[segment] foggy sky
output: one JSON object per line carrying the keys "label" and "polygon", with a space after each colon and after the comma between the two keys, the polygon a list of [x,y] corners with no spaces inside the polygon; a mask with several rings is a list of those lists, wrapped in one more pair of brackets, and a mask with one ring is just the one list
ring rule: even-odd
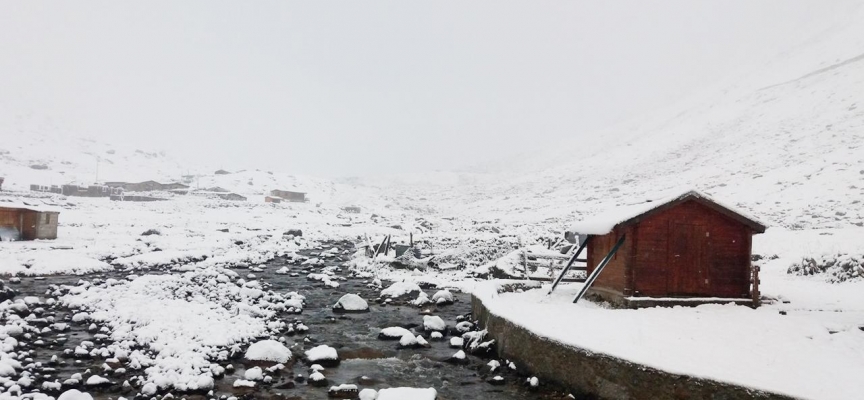
{"label": "foggy sky", "polygon": [[479,163],[587,134],[593,130],[664,105],[747,66],[760,57],[783,49],[799,27],[814,15],[838,12],[840,3],[817,1],[619,1],[613,2],[515,1],[349,1],[343,2],[241,1],[92,1],[58,2],[0,0],[0,103],[58,118],[84,136],[150,148],[164,148],[191,161],[230,169],[263,168],[314,175],[355,175],[447,169]]}

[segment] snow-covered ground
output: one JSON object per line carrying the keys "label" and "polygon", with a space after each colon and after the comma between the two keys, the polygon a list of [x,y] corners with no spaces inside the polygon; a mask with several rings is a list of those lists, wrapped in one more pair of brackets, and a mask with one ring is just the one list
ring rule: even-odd
{"label": "snow-covered ground", "polygon": [[[824,274],[797,276],[786,271],[805,257],[864,260],[864,9],[855,7],[840,23],[779,55],[773,62],[649,116],[606,129],[572,143],[551,143],[547,151],[509,160],[494,168],[369,179],[321,179],[250,168],[217,175],[216,168],[189,165],[169,153],[89,140],[44,116],[0,112],[0,176],[5,177],[0,200],[61,207],[57,240],[0,243],[0,273],[5,277],[62,274],[87,274],[118,269],[138,274],[126,281],[96,282],[58,289],[63,303],[110,327],[108,355],[147,368],[144,380],[153,387],[205,388],[215,372],[210,361],[283,325],[272,312],[300,301],[299,295],[268,293],[247,276],[236,276],[231,267],[256,267],[278,256],[288,256],[324,240],[349,240],[361,245],[379,243],[389,233],[397,244],[407,244],[411,233],[421,257],[398,260],[392,252],[372,261],[360,253],[347,265],[362,276],[398,282],[381,294],[394,297],[418,293],[418,306],[437,299],[414,284],[433,283],[480,294],[494,311],[556,340],[675,372],[708,377],[807,398],[851,398],[864,391],[860,377],[864,367],[864,279],[853,272],[841,283]],[[548,239],[556,239],[575,221],[615,206],[631,205],[681,186],[692,187],[749,213],[771,227],[754,239],[754,253],[761,256],[763,295],[777,300],[756,310],[729,305],[663,309],[611,310],[585,301],[575,306],[568,302],[580,285],[566,284],[550,298],[543,290],[497,295],[483,280],[493,266],[513,266],[526,247],[541,253]],[[221,187],[249,197],[248,201],[229,201],[158,192],[167,201],[138,203],[31,193],[28,185],[94,184],[109,181],[185,181],[195,188]],[[21,303],[1,304],[3,355],[16,352],[18,329],[35,329],[14,314]],[[308,203],[265,204],[262,198],[274,188],[307,191]],[[0,372],[21,369],[11,357],[0,356]],[[155,267],[187,272],[168,276],[151,275]],[[378,399],[403,395],[408,390],[381,390]],[[307,276],[338,287],[326,272]],[[434,399],[435,390],[416,390],[410,393]],[[360,214],[343,212],[344,206],[360,206]],[[137,353],[133,344],[150,348],[152,353]],[[302,238],[286,234],[295,228],[303,231]],[[190,296],[174,297],[179,288]]]}
{"label": "snow-covered ground", "polygon": [[803,398],[820,399],[847,399],[864,390],[864,382],[859,377],[864,368],[864,278],[839,284],[826,282],[823,277],[801,277],[787,274],[787,268],[801,256],[815,252],[860,251],[864,229],[816,231],[792,231],[776,228],[756,237],[753,251],[768,258],[762,264],[763,295],[778,300],[757,309],[729,304],[631,310],[610,309],[588,301],[572,304],[572,300],[583,284],[563,284],[549,297],[549,285],[519,293],[497,293],[500,281],[479,284],[474,290],[491,312],[506,318],[544,337],[592,351],[603,353],[670,372],[704,377]]}

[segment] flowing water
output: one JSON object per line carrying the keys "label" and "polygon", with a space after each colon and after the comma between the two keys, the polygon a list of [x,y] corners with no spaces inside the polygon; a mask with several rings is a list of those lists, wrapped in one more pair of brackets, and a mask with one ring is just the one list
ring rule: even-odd
{"label": "flowing water", "polygon": [[[271,384],[260,384],[254,389],[239,389],[231,387],[234,381],[243,377],[245,368],[260,364],[245,364],[240,358],[230,360],[235,369],[216,382],[215,394],[252,398],[327,399],[329,386],[350,383],[362,388],[411,387],[434,387],[438,392],[438,399],[563,399],[562,393],[541,386],[540,390],[529,390],[524,384],[526,377],[517,375],[512,370],[501,373],[507,383],[495,386],[487,382],[491,377],[482,367],[489,361],[469,355],[467,365],[455,365],[445,361],[459,350],[449,347],[449,339],[453,333],[445,334],[444,340],[434,341],[424,334],[431,346],[418,349],[399,349],[397,341],[378,340],[379,329],[398,325],[423,334],[422,323],[424,310],[445,320],[450,328],[454,327],[458,316],[470,314],[470,295],[454,292],[456,302],[452,305],[416,307],[399,300],[387,305],[376,302],[381,290],[370,286],[366,280],[351,277],[345,268],[336,274],[347,278],[337,288],[326,287],[321,283],[306,279],[306,272],[318,272],[318,268],[302,266],[279,257],[268,263],[264,271],[254,273],[259,281],[270,285],[269,289],[279,292],[297,291],[307,298],[302,314],[285,314],[284,319],[300,319],[309,329],[306,333],[289,337],[288,343],[302,342],[307,349],[324,343],[337,349],[342,362],[336,367],[326,368],[323,372],[329,383],[324,387],[314,387],[296,376],[309,376],[309,366],[299,359],[276,376]],[[61,333],[51,332],[29,339],[22,339],[21,349],[32,350],[31,357],[45,366],[36,382],[58,379],[62,382],[74,373],[83,373],[88,369],[98,373],[105,360],[62,358],[63,363],[48,363],[53,355],[61,357],[64,349],[73,349],[85,340],[106,344],[86,329],[88,324],[70,324],[70,330]],[[82,276],[53,276],[43,279],[26,277],[12,287],[22,296],[44,296],[50,284],[75,285],[81,279],[124,279],[131,272],[112,271]],[[333,312],[332,306],[345,293],[358,294],[369,302],[370,312],[342,314]],[[102,399],[121,397],[121,388],[116,384],[108,387],[83,389]],[[62,321],[72,313],[60,307],[46,308],[43,318],[53,314],[56,321]],[[122,382],[137,372],[130,371],[126,374],[107,376],[116,382]],[[300,276],[275,274],[276,270],[286,265]],[[348,253],[350,243],[327,243],[324,248],[336,246]],[[336,257],[324,261],[329,266],[339,266],[346,258]],[[207,398],[201,394],[175,394],[176,398]],[[312,257],[322,250],[307,250],[299,254]],[[437,289],[430,288],[425,291],[431,296]],[[138,391],[122,394],[131,398]],[[238,268],[240,275],[247,275],[247,271]],[[172,273],[165,271],[150,271],[149,273]]]}

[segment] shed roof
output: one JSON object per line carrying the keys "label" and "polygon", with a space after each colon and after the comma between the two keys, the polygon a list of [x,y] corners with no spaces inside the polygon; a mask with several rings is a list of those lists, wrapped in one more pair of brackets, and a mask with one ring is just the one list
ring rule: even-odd
{"label": "shed roof", "polygon": [[614,208],[601,213],[591,218],[578,222],[571,227],[572,231],[580,234],[595,235],[603,235],[609,233],[617,227],[627,225],[638,222],[648,216],[689,200],[694,200],[749,227],[759,233],[763,233],[766,228],[764,224],[740,211],[720,203],[706,195],[694,190],[689,190],[679,194],[656,200],[650,200],[643,203]]}
{"label": "shed roof", "polygon": [[58,213],[62,211],[62,208],[58,207],[41,204],[28,203],[22,201],[16,202],[12,202],[0,201],[0,209],[21,209],[34,211],[39,212],[54,212]]}

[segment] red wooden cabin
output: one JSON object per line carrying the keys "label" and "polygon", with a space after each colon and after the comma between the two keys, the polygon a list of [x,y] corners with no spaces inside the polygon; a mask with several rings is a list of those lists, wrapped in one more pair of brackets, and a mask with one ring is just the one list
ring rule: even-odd
{"label": "red wooden cabin", "polygon": [[715,302],[729,299],[741,303],[758,301],[758,291],[751,291],[751,235],[764,232],[766,227],[759,222],[714,201],[701,193],[690,191],[681,195],[660,201],[649,202],[613,211],[595,220],[579,222],[573,229],[576,233],[589,235],[587,262],[589,275],[623,235],[627,235],[623,244],[599,275],[588,293],[618,304],[633,305],[641,300],[651,305],[665,301],[677,304],[696,304],[700,298],[704,302]]}

